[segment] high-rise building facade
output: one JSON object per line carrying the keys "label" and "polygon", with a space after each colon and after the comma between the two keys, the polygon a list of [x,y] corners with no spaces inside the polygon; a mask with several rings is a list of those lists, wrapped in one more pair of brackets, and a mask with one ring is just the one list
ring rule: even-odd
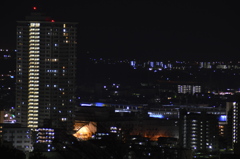
{"label": "high-rise building facade", "polygon": [[190,112],[186,110],[182,109],[180,113],[179,128],[179,143],[181,147],[186,148],[192,149],[195,152],[199,152],[203,153],[210,152],[217,152],[219,148],[218,143],[219,145],[219,135],[218,122],[218,118],[216,115],[207,113],[207,111],[204,111],[196,113]]}
{"label": "high-rise building facade", "polygon": [[75,83],[76,65],[77,23],[73,22],[56,22],[40,13],[34,8],[31,16],[27,16],[25,21],[17,21],[17,35],[16,76],[16,117],[17,123],[21,123],[23,127],[28,127],[34,129],[40,127],[66,128],[71,129],[73,122],[75,103]]}
{"label": "high-rise building facade", "polygon": [[234,149],[234,151],[238,151],[240,146],[240,121],[239,119],[240,113],[239,109],[240,103],[239,101],[234,101],[232,102],[227,102],[226,106],[227,122],[227,136],[228,144],[229,148]]}

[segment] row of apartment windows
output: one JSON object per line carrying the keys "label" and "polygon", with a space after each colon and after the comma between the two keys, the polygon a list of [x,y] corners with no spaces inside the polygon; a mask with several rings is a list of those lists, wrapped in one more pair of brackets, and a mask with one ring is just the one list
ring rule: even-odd
{"label": "row of apartment windows", "polygon": [[[20,35],[18,35],[18,42],[23,41],[21,40],[25,38],[25,40],[29,38],[31,41],[32,42],[39,42],[35,40],[37,40],[41,38],[42,39],[50,39],[54,38],[55,39],[59,39],[59,37],[61,38],[62,36],[66,37],[66,34],[66,33],[62,35],[58,33],[54,33],[52,34],[54,37],[50,36],[49,37],[50,33],[49,33],[45,36],[44,37],[42,33],[40,38],[39,34],[40,36],[40,33],[34,32],[30,32],[29,35],[31,36],[27,37],[24,37]],[[75,38],[71,36],[74,35],[75,34],[68,33],[67,35],[71,35],[69,36],[71,37],[67,36],[68,41],[70,38],[70,41],[74,41]]]}
{"label": "row of apartment windows", "polygon": [[7,131],[3,131],[6,133],[30,133],[30,131],[19,130],[13,131],[15,130],[11,130]]}
{"label": "row of apartment windows", "polygon": [[[30,139],[30,136],[26,135],[27,136],[13,136],[15,135],[9,136],[5,136],[4,134],[4,139],[8,140],[6,139],[13,139],[15,138],[20,139],[24,139],[22,138],[26,139]],[[24,143],[29,143],[27,141]]]}

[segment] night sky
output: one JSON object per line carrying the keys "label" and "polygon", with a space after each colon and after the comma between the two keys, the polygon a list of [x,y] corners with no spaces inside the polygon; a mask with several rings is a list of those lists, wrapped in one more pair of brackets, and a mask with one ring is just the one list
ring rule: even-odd
{"label": "night sky", "polygon": [[7,1],[1,2],[0,9],[1,21],[0,48],[15,49],[16,21],[20,20],[24,20],[25,16],[30,14],[32,6],[37,3],[43,11],[57,21],[69,21],[78,22],[78,46],[79,54],[84,54],[87,52],[94,56],[101,57],[112,57],[154,59],[166,59],[170,58],[183,59],[197,59],[216,60],[221,59],[240,60],[239,51],[240,51],[239,10],[237,2],[227,1],[217,1],[213,0],[207,1],[187,1],[137,0],[83,0],[77,1],[71,0],[65,1],[43,0],[36,1],[30,0],[24,0],[24,2],[20,1]]}

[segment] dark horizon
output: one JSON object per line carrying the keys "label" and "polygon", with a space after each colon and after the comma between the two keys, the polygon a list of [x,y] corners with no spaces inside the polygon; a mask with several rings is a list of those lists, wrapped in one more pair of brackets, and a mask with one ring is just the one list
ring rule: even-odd
{"label": "dark horizon", "polygon": [[[99,57],[117,57],[121,58],[125,57],[147,59],[181,59],[186,60],[190,59],[223,60],[239,60],[236,56],[240,51],[239,44],[239,33],[238,29],[239,25],[236,20],[239,14],[236,5],[231,2],[219,2],[212,1],[207,3],[203,2],[187,2],[183,3],[175,1],[162,2],[153,0],[113,1],[89,1],[85,0],[81,1],[77,4],[70,0],[67,4],[63,3],[56,3],[53,1],[42,0],[40,7],[45,13],[56,21],[74,21],[79,23],[78,32],[78,53],[84,53],[89,52],[93,55]],[[4,22],[1,26],[0,48],[7,49],[15,49],[16,41],[16,21],[24,20],[25,16],[30,15],[31,10],[34,2],[29,0],[24,2],[17,2],[13,4],[5,1],[1,7],[1,14]]]}

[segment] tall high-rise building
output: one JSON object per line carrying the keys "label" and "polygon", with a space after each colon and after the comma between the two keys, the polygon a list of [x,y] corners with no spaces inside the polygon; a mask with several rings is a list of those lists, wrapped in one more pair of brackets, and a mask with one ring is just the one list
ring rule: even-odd
{"label": "tall high-rise building", "polygon": [[17,21],[17,38],[16,46],[17,44],[16,67],[16,117],[17,123],[21,123],[23,127],[28,127],[33,129],[45,126],[55,128],[72,129],[75,104],[75,82],[76,66],[77,22],[57,22],[41,13],[40,13],[35,6],[30,16],[26,16],[25,21]]}

